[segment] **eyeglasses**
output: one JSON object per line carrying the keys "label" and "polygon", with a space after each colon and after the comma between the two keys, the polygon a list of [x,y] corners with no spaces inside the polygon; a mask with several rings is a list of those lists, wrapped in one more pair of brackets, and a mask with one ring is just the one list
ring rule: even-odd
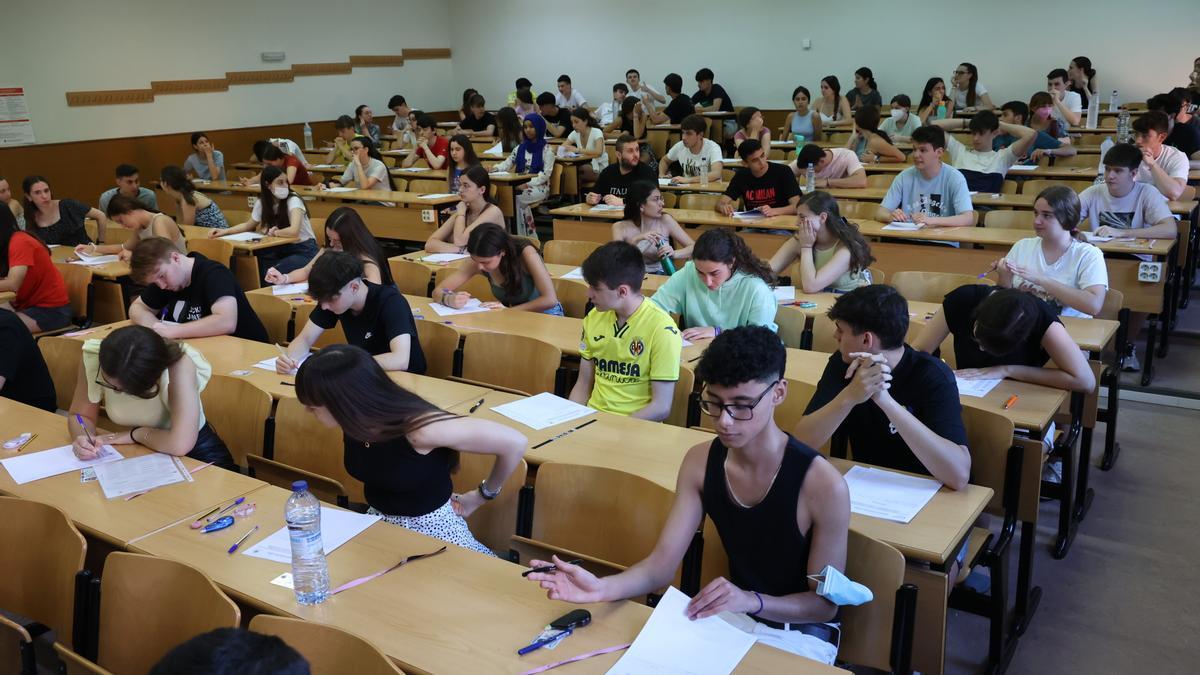
{"label": "eyeglasses", "polygon": [[138,397],[147,399],[155,397],[159,391],[159,384],[156,382],[152,388],[147,392],[143,394],[138,394],[126,391],[118,387],[112,385],[104,380],[99,371],[94,382],[98,385],[103,388],[117,393],[133,395]]}
{"label": "eyeglasses", "polygon": [[750,404],[726,404],[701,398],[699,405],[702,412],[711,417],[719,417],[722,412],[728,413],[733,420],[746,421],[753,419],[753,410],[773,387],[781,381],[776,379]]}

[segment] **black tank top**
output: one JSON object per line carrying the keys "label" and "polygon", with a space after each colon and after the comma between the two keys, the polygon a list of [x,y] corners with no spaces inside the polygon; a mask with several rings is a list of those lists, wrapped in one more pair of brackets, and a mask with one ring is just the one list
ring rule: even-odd
{"label": "black tank top", "polygon": [[425,455],[416,452],[406,438],[402,436],[394,440],[366,444],[344,436],[344,466],[350,475],[363,482],[365,498],[368,504],[386,515],[419,516],[427,514],[441,507],[449,500],[453,489],[450,471],[456,457],[451,449],[439,448]]}
{"label": "black tank top", "polygon": [[728,490],[724,464],[728,451],[719,439],[714,439],[708,453],[702,495],[704,511],[716,527],[729,560],[731,581],[739,588],[776,596],[809,591],[807,569],[811,531],[801,533],[795,519],[801,487],[813,460],[819,453],[788,435],[788,441],[778,475],[765,498],[752,508],[743,508],[733,501]]}

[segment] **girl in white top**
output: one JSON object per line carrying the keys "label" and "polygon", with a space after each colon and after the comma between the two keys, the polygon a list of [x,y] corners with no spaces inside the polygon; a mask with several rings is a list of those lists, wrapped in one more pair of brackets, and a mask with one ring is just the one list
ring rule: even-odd
{"label": "girl in white top", "polygon": [[505,173],[515,170],[518,174],[531,173],[536,175],[527,183],[516,197],[518,212],[516,219],[519,235],[536,237],[531,205],[543,201],[549,194],[551,176],[555,159],[555,150],[546,140],[546,122],[540,114],[533,113],[525,116],[522,125],[523,138],[521,144],[512,151],[508,158],[492,167],[491,173]]}
{"label": "girl in white top", "polygon": [[795,262],[799,262],[799,275],[792,279],[792,284],[804,293],[818,293],[826,291],[845,292],[872,283],[867,268],[876,259],[871,255],[869,245],[859,232],[857,226],[841,216],[836,200],[828,192],[816,191],[802,197],[797,209],[797,232],[786,240],[770,261],[771,270],[779,275]]}
{"label": "girl in white top", "polygon": [[608,164],[608,157],[606,151],[603,131],[598,127],[596,122],[587,109],[582,107],[573,108],[570,116],[573,130],[568,136],[562,147],[564,152],[576,152],[583,156],[591,159],[590,164],[578,166],[579,179],[584,182],[595,182],[599,174]]}
{"label": "girl in white top", "polygon": [[137,199],[118,194],[111,199],[108,205],[106,215],[111,222],[115,222],[131,231],[128,240],[121,244],[81,244],[75,247],[75,252],[89,255],[116,254],[121,260],[128,261],[132,254],[132,250],[140,240],[152,237],[162,237],[172,242],[177,250],[183,255],[187,254],[186,241],[179,226],[171,217],[149,208]]}
{"label": "girl in white top", "polygon": [[242,232],[264,232],[267,236],[291,238],[297,238],[299,242],[267,248],[257,252],[261,271],[273,268],[278,272],[284,274],[303,267],[318,253],[318,247],[307,210],[302,199],[292,191],[285,174],[280,167],[266,166],[262,172],[260,194],[248,221],[223,230],[212,230],[209,237],[222,237]]}
{"label": "girl in white top", "polygon": [[956,110],[972,110],[991,109],[996,108],[988,95],[988,89],[979,83],[977,67],[973,64],[965,62],[960,64],[953,74],[951,96]]}
{"label": "girl in white top", "polygon": [[903,93],[893,97],[890,103],[890,116],[880,124],[879,129],[887,134],[895,142],[911,139],[911,133],[922,125],[922,121],[911,112],[911,98]]}
{"label": "girl in white top", "polygon": [[[146,326],[131,325],[119,328],[102,340],[92,339],[84,343],[74,394],[67,419],[74,454],[83,461],[103,455],[103,445],[139,444],[161,453],[214,463],[224,468],[237,470],[228,449],[205,418],[200,395],[211,375],[211,366],[197,350],[185,344],[166,340]],[[101,405],[112,422],[130,427],[128,431],[97,436],[96,425]]]}
{"label": "girl in white top", "polygon": [[1018,241],[1004,258],[995,262],[989,271],[997,274],[999,286],[1027,291],[1060,308],[1061,315],[1089,318],[1099,312],[1103,306],[1108,286],[1108,275],[1102,252],[1081,239],[1077,228],[1080,221],[1080,203],[1075,193],[1067,186],[1052,186],[1040,192],[1034,203],[1034,229],[1038,236]]}
{"label": "girl in white top", "polygon": [[843,127],[850,126],[852,122],[852,113],[848,99],[840,94],[840,82],[836,76],[832,75],[822,78],[820,86],[821,98],[817,105],[817,110],[820,114],[822,126],[826,128]]}
{"label": "girl in white top", "polygon": [[504,217],[499,207],[491,201],[490,192],[491,183],[486,169],[477,164],[469,168],[459,179],[458,192],[461,201],[457,204],[451,216],[435,231],[425,243],[424,250],[431,253],[466,253],[467,242],[472,231],[477,226],[488,223],[504,226]]}
{"label": "girl in white top", "polygon": [[[647,181],[639,181],[631,185],[624,204],[624,219],[615,223],[612,228],[613,239],[634,245],[642,252],[647,272],[664,274],[662,260],[668,257],[675,261],[684,261],[691,257],[694,242],[673,217],[665,213],[663,198],[657,186]],[[677,269],[682,266],[682,262],[674,263]],[[678,245],[678,249],[672,247],[673,242]]]}

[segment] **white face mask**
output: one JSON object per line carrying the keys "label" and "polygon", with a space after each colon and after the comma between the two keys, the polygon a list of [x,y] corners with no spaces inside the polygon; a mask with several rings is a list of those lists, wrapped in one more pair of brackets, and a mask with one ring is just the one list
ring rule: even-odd
{"label": "white face mask", "polygon": [[890,114],[893,119],[899,120],[907,114],[907,111],[901,108],[900,108],[890,110]]}
{"label": "white face mask", "polygon": [[288,187],[272,187],[272,194],[278,199],[283,200],[287,198],[290,191]]}

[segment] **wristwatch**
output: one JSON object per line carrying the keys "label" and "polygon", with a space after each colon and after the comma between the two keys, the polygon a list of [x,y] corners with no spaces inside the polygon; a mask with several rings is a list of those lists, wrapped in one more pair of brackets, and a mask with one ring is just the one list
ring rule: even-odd
{"label": "wristwatch", "polygon": [[477,490],[483,499],[489,501],[493,500],[498,496],[499,496],[502,490],[502,486],[493,491],[489,491],[486,486],[486,478],[478,486]]}

